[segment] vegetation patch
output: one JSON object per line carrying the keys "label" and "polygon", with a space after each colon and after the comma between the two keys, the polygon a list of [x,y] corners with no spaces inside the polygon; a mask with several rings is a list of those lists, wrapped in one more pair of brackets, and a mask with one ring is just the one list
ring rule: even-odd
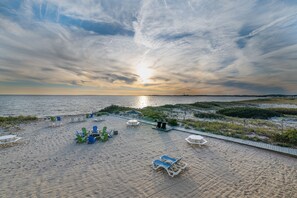
{"label": "vegetation patch", "polygon": [[285,144],[289,146],[297,146],[297,129],[292,129],[288,130],[280,134],[276,134],[273,136],[273,140],[282,144],[282,145]]}
{"label": "vegetation patch", "polygon": [[37,119],[37,117],[33,116],[19,116],[15,117],[0,117],[0,127],[6,128],[15,126],[16,125],[23,123],[32,121],[36,121]]}
{"label": "vegetation patch", "polygon": [[143,115],[143,116],[152,120],[166,120],[166,116],[167,117],[164,112],[163,112],[157,108],[155,107],[151,107],[149,106],[139,110]]}
{"label": "vegetation patch", "polygon": [[178,126],[178,122],[177,119],[168,119],[167,121],[170,126]]}
{"label": "vegetation patch", "polygon": [[233,108],[227,108],[216,111],[220,114],[221,114],[232,117],[246,118],[261,119],[268,119],[272,117],[278,117],[282,116],[282,114],[277,112],[266,109],[255,108],[247,107],[235,107]]}
{"label": "vegetation patch", "polygon": [[190,105],[198,108],[207,109],[220,107],[220,104],[219,104],[215,102],[197,102]]}
{"label": "vegetation patch", "polygon": [[112,113],[117,114],[124,111],[132,110],[134,108],[120,106],[116,105],[110,105],[112,106],[104,107],[106,108],[100,110],[99,112]]}
{"label": "vegetation patch", "polygon": [[202,113],[195,113],[194,116],[198,118],[211,119],[223,119],[224,117],[225,116],[213,113],[204,113],[200,112]]}
{"label": "vegetation patch", "polygon": [[241,101],[238,103],[253,104],[261,104],[265,103],[274,104],[296,104],[297,106],[297,98],[295,97],[272,97],[270,98],[264,98],[252,100]]}
{"label": "vegetation patch", "polygon": [[269,110],[283,114],[292,115],[297,115],[297,109],[295,108],[270,108]]}

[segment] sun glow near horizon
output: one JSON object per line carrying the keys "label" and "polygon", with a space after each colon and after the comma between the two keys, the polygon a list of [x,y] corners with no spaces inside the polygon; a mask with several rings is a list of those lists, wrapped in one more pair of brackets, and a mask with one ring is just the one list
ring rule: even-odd
{"label": "sun glow near horizon", "polygon": [[151,68],[150,69],[148,64],[144,62],[139,62],[141,63],[137,64],[136,69],[137,74],[139,77],[140,82],[143,83],[147,83],[149,82],[153,72]]}

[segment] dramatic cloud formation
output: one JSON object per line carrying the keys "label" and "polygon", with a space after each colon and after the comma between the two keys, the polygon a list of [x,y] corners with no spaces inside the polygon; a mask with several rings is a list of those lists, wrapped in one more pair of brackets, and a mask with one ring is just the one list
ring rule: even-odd
{"label": "dramatic cloud formation", "polygon": [[239,0],[142,0],[21,0],[2,0],[0,4],[0,93],[41,94],[168,94],[297,94],[297,0],[251,0],[247,1]]}

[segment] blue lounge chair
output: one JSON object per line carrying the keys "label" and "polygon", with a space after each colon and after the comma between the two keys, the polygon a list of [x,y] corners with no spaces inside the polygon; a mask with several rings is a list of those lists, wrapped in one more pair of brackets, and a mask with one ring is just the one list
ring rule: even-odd
{"label": "blue lounge chair", "polygon": [[183,158],[176,158],[178,159],[169,156],[167,155],[163,155],[159,158],[164,162],[166,162],[178,167],[182,169],[183,171],[187,166],[188,165],[180,160]]}
{"label": "blue lounge chair", "polygon": [[59,116],[57,116],[56,119],[57,121],[61,121],[61,117]]}
{"label": "blue lounge chair", "polygon": [[98,133],[98,127],[97,126],[93,126],[93,133]]}
{"label": "blue lounge chair", "polygon": [[96,142],[96,138],[93,136],[89,135],[88,138],[88,144],[94,144]]}
{"label": "blue lounge chair", "polygon": [[155,160],[152,162],[152,166],[154,170],[156,170],[160,168],[162,168],[166,170],[169,176],[173,177],[177,175],[181,172],[181,169],[173,166],[174,165],[166,162],[164,162],[160,160]]}

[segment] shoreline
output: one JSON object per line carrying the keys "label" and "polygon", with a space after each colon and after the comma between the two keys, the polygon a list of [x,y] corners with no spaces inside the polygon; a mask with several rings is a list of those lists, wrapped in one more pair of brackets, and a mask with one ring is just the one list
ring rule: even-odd
{"label": "shoreline", "polygon": [[[92,113],[96,114],[103,113],[130,116],[132,115],[124,113],[130,110],[140,112],[141,116],[137,115],[138,118],[152,121],[157,120],[165,120],[172,126],[178,126],[187,129],[191,129],[208,133],[246,140],[251,140],[255,142],[261,142],[284,147],[297,148],[297,144],[289,139],[283,140],[284,138],[280,136],[280,132],[293,133],[289,130],[296,130],[297,126],[297,111],[293,108],[280,108],[280,102],[291,102],[290,107],[297,104],[297,100],[273,98],[271,99],[265,99],[265,102],[276,102],[271,104],[279,108],[272,108],[268,105],[269,109],[280,111],[290,112],[294,115],[281,115],[281,118],[276,117],[261,119],[233,117],[217,114],[222,110],[226,111],[229,108],[240,108],[244,107],[249,110],[248,114],[253,113],[257,116],[261,116],[262,112],[257,113],[255,107],[265,110],[265,114],[270,111],[266,111],[263,107],[262,99],[254,100],[249,100],[230,102],[199,102],[191,104],[184,104],[166,105],[151,107],[146,107],[139,109],[130,107],[118,106],[113,105]],[[69,120],[72,118],[86,116],[86,114],[81,114],[65,115],[59,115],[64,120]],[[38,117],[38,120],[49,120],[50,116]],[[278,115],[275,111],[272,115]],[[10,124],[13,126],[18,124]],[[289,133],[288,136],[292,137]]]}

